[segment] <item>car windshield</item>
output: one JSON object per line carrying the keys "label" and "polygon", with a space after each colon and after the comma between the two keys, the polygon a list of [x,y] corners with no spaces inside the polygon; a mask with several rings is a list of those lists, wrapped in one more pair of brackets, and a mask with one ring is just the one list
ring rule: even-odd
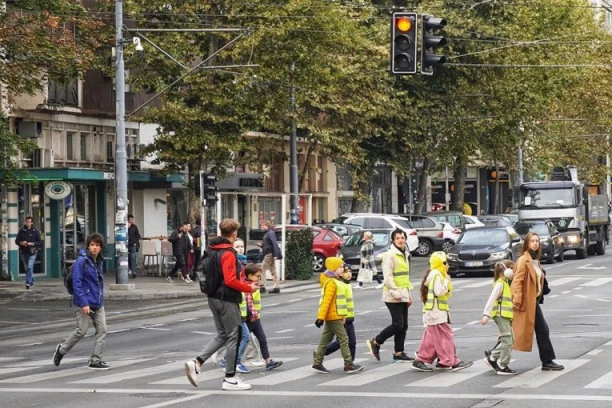
{"label": "car windshield", "polygon": [[560,208],[574,206],[574,190],[570,188],[560,188],[556,189],[520,189],[520,195],[519,208]]}
{"label": "car windshield", "polygon": [[514,227],[517,232],[521,235],[525,235],[529,232],[532,231],[541,236],[548,235],[548,229],[545,223],[526,223],[518,222]]}
{"label": "car windshield", "polygon": [[351,247],[361,245],[362,237],[363,233],[355,233],[348,237],[344,244],[345,247]]}
{"label": "car windshield", "polygon": [[494,245],[500,245],[504,243],[508,242],[507,233],[505,230],[497,229],[470,229],[463,233],[461,237],[457,242],[466,245],[481,245],[485,246]]}

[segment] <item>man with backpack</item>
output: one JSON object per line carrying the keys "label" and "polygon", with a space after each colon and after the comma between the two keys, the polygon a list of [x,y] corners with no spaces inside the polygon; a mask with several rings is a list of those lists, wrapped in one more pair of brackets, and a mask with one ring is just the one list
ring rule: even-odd
{"label": "man with backpack", "polygon": [[91,321],[95,329],[95,344],[93,352],[89,360],[89,368],[95,370],[107,370],[111,367],[101,360],[104,349],[106,334],[106,322],[104,304],[104,287],[103,276],[104,258],[101,253],[104,243],[104,239],[100,233],[93,233],[87,237],[86,244],[87,250],[81,249],[72,269],[72,287],[73,295],[72,302],[77,308],[75,313],[77,326],[64,342],[57,345],[53,358],[54,365],[58,367],[62,359],[86,334],[89,327]]}
{"label": "man with backpack", "polygon": [[[216,336],[207,344],[201,354],[194,359],[185,362],[185,369],[188,380],[194,386],[198,387],[198,376],[203,363],[222,347],[226,347],[226,358],[225,377],[222,384],[222,389],[232,391],[247,390],[252,387],[244,382],[236,375],[236,360],[238,348],[238,342],[241,337],[241,316],[239,305],[242,300],[242,292],[249,293],[255,292],[259,287],[258,282],[245,283],[242,268],[232,244],[237,238],[237,233],[240,225],[236,220],[224,219],[219,224],[221,235],[210,242],[207,256],[215,256],[218,262],[211,263],[201,262],[204,268],[215,267],[222,276],[221,283],[215,288],[208,290],[208,304],[212,313],[217,332]],[[204,275],[210,275],[210,271],[204,271]]]}

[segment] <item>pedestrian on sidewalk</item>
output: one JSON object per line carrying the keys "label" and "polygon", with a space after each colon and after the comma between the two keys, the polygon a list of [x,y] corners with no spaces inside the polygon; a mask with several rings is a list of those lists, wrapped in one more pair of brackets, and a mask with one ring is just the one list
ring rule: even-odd
{"label": "pedestrian on sidewalk", "polygon": [[390,248],[383,256],[382,266],[384,285],[382,299],[390,313],[392,321],[390,325],[383,329],[378,335],[367,341],[367,345],[371,355],[380,362],[380,347],[389,337],[394,337],[394,345],[393,362],[402,362],[415,360],[404,352],[404,344],[408,327],[408,309],[412,302],[409,291],[414,287],[410,281],[410,252],[406,245],[407,233],[399,228],[391,232],[392,244]]}
{"label": "pedestrian on sidewalk", "polygon": [[365,231],[363,234],[363,243],[360,249],[361,258],[360,261],[360,276],[362,271],[363,270],[368,272],[368,279],[360,278],[359,274],[357,279],[358,283],[355,284],[354,288],[362,288],[364,282],[371,283],[372,279],[376,280],[378,284],[375,289],[382,289],[384,286],[383,281],[378,274],[374,254],[374,249],[375,243],[373,239],[373,235],[371,231]]}
{"label": "pedestrian on sidewalk", "polygon": [[136,271],[138,254],[140,246],[140,241],[141,237],[137,225],[134,223],[135,219],[133,215],[129,214],[127,218],[128,220],[128,264],[129,274],[134,278],[138,277]]}
{"label": "pedestrian on sidewalk", "polygon": [[173,283],[173,278],[177,277],[178,271],[181,270],[182,276],[186,283],[190,283],[192,282],[189,278],[188,274],[187,255],[191,249],[189,236],[187,235],[186,230],[190,223],[185,222],[180,225],[178,230],[173,232],[168,239],[172,244],[173,250],[173,254],[175,258],[175,265],[169,273],[167,278],[168,282]]}
{"label": "pedestrian on sidewalk", "polygon": [[28,289],[34,285],[33,272],[38,252],[42,245],[43,244],[40,233],[33,225],[34,221],[33,217],[29,216],[25,220],[25,224],[22,229],[20,229],[15,240],[15,244],[19,246],[19,258],[26,274],[26,279],[25,288]]}
{"label": "pedestrian on sidewalk", "polygon": [[193,267],[189,276],[192,281],[195,281],[195,271],[197,266],[198,266],[201,255],[202,245],[202,236],[201,219],[197,218],[195,221],[195,227],[193,230],[193,252],[194,258]]}
{"label": "pedestrian on sidewalk", "polygon": [[212,313],[217,332],[214,338],[206,345],[201,353],[195,359],[185,362],[186,375],[190,383],[194,386],[198,387],[198,377],[203,363],[222,347],[226,347],[226,358],[225,377],[222,384],[222,389],[238,391],[251,389],[250,385],[243,382],[241,378],[236,375],[236,360],[241,332],[241,318],[239,304],[242,300],[242,292],[252,293],[258,289],[258,282],[243,283],[244,275],[242,265],[238,260],[233,246],[240,225],[236,220],[224,219],[219,224],[221,235],[210,242],[209,248],[213,251],[217,251],[215,255],[219,261],[217,266],[222,274],[223,281],[212,295],[208,295],[208,305]]}
{"label": "pedestrian on sidewalk", "polygon": [[485,351],[485,356],[484,360],[490,368],[500,375],[513,375],[517,373],[508,366],[511,358],[513,338],[512,327],[513,312],[512,307],[512,296],[509,283],[512,280],[514,263],[510,259],[495,263],[494,272],[494,282],[491,294],[485,306],[481,323],[485,326],[492,317],[499,330],[498,341],[493,349]]}
{"label": "pedestrian on sidewalk", "polygon": [[[345,284],[347,311],[347,315],[345,319],[344,328],[348,337],[348,344],[352,360],[355,361],[356,351],[356,337],[354,325],[355,312],[352,288],[350,284],[352,276],[352,272],[349,266],[345,264],[342,275],[340,279]],[[328,345],[324,355],[327,356],[340,349],[340,344],[337,338]],[[322,278],[325,274],[321,274]]]}
{"label": "pedestrian on sidewalk", "polygon": [[434,370],[425,364],[431,364],[437,359],[436,369],[458,371],[469,367],[474,363],[461,361],[456,355],[456,349],[453,338],[453,332],[450,324],[449,305],[448,301],[452,293],[452,284],[448,272],[446,253],[438,250],[431,255],[429,261],[430,267],[424,275],[420,289],[421,299],[423,303],[423,323],[425,328],[417,354],[412,366],[414,370],[426,372],[430,372]]}
{"label": "pedestrian on sidewalk", "polygon": [[261,266],[263,271],[261,285],[261,293],[266,293],[266,271],[269,270],[273,280],[273,288],[269,293],[280,293],[278,274],[277,273],[275,260],[282,260],[282,256],[276,237],[275,233],[269,220],[264,220],[261,224],[262,230],[265,232],[261,246],[264,257]]}
{"label": "pedestrian on sidewalk", "polygon": [[514,333],[513,349],[520,351],[532,351],[534,331],[536,338],[540,359],[542,363],[542,371],[558,371],[563,370],[564,366],[554,362],[555,354],[550,337],[549,328],[543,314],[540,304],[543,300],[543,296],[545,292],[545,274],[540,262],[541,255],[540,238],[536,233],[529,232],[524,239],[521,255],[517,261],[511,285],[513,308],[513,321],[512,326]]}
{"label": "pedestrian on sidewalk", "polygon": [[344,326],[348,312],[346,299],[347,285],[340,280],[344,268],[342,259],[335,257],[328,257],[325,262],[327,271],[325,273],[328,278],[322,285],[321,296],[315,325],[319,328],[324,325],[324,327],[319,344],[314,356],[314,361],[312,366],[313,370],[319,373],[326,374],[331,373],[323,366],[324,355],[329,343],[336,337],[340,346],[341,353],[344,361],[344,373],[351,374],[361,371],[363,367],[354,363],[353,359],[350,352],[348,342],[348,336]]}
{"label": "pedestrian on sidewalk", "polygon": [[89,368],[96,370],[107,370],[111,367],[101,359],[104,351],[106,334],[106,322],[104,304],[104,284],[103,279],[104,269],[104,259],[101,253],[104,245],[104,239],[100,233],[93,233],[87,237],[86,244],[87,249],[80,250],[72,271],[73,293],[72,303],[78,308],[75,313],[77,327],[63,342],[57,345],[53,358],[55,366],[59,366],[63,356],[68,353],[86,334],[91,321],[95,329],[95,344],[93,352],[89,360]]}

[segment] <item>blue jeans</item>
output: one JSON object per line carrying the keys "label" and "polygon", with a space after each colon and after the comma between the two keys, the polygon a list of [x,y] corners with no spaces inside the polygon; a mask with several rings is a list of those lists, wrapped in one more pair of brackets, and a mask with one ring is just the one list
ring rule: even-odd
{"label": "blue jeans", "polygon": [[20,253],[20,259],[24,268],[26,271],[26,285],[32,286],[34,282],[33,281],[33,271],[36,260],[37,255],[32,255],[28,254]]}
{"label": "blue jeans", "polygon": [[136,270],[137,262],[138,251],[135,249],[129,248],[128,251],[128,268],[131,273],[136,274]]}
{"label": "blue jeans", "polygon": [[237,359],[237,363],[240,363],[243,357],[247,347],[250,340],[250,332],[247,326],[247,325],[246,321],[243,321],[241,325],[242,329],[240,342],[239,346]]}

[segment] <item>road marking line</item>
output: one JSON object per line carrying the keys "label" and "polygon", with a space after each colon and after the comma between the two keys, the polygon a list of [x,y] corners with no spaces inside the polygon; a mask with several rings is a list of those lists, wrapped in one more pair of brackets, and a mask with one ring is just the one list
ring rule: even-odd
{"label": "road marking line", "polygon": [[[482,359],[475,362],[472,366],[458,372],[450,373],[442,379],[437,375],[430,376],[421,380],[404,385],[410,387],[448,387],[482,374],[490,370],[490,368],[486,365]],[[434,370],[434,373],[442,374],[442,372],[449,370]]]}
{"label": "road marking line", "polygon": [[184,367],[184,361],[175,361],[170,363],[152,367],[138,367],[137,369],[125,372],[114,374],[104,375],[97,377],[79,380],[69,382],[76,384],[108,384],[121,381],[134,379],[149,376],[180,369]]}
{"label": "road marking line", "polygon": [[565,277],[567,278],[552,279],[548,280],[549,286],[554,287],[560,286],[569,283],[573,282],[580,279],[581,278],[571,277],[569,278]]}
{"label": "road marking line", "polygon": [[[404,373],[410,370],[412,365],[410,361],[407,363],[396,363],[387,365],[361,372],[356,375],[353,375],[319,384],[321,386],[334,386],[353,387],[360,386],[390,377]],[[355,359],[358,361],[363,361],[366,359]]]}
{"label": "road marking line", "polygon": [[603,351],[604,350],[598,349],[596,349],[591,351],[587,353],[585,354],[587,355],[596,355]]}
{"label": "road marking line", "polygon": [[[470,284],[465,286],[461,286],[461,289],[472,288],[476,288],[486,286],[492,286],[493,283],[492,278],[491,280],[487,280]],[[454,282],[453,285],[454,287]]]}
{"label": "road marking line", "polygon": [[[276,385],[289,382],[316,375],[321,376],[325,375],[315,372],[310,365],[305,365],[297,368],[271,374],[265,376],[260,378],[249,379],[248,383],[252,385]],[[340,358],[335,358],[324,362],[325,367],[329,370],[343,368],[345,362]]]}
{"label": "road marking line", "polygon": [[612,372],[609,372],[596,380],[585,386],[584,388],[593,389],[612,389]]}
{"label": "road marking line", "polygon": [[539,367],[518,375],[508,380],[493,386],[495,388],[536,388],[548,383],[565,374],[570,372],[586,363],[592,361],[589,359],[577,359],[573,360],[558,360],[559,363],[565,366],[565,369],[561,371],[542,371],[540,366]]}
{"label": "road marking line", "polygon": [[284,333],[288,332],[295,331],[295,329],[286,329],[284,330],[276,331],[273,333]]}
{"label": "road marking line", "polygon": [[584,283],[583,283],[579,286],[597,287],[602,286],[610,282],[612,282],[612,278],[600,278]]}

